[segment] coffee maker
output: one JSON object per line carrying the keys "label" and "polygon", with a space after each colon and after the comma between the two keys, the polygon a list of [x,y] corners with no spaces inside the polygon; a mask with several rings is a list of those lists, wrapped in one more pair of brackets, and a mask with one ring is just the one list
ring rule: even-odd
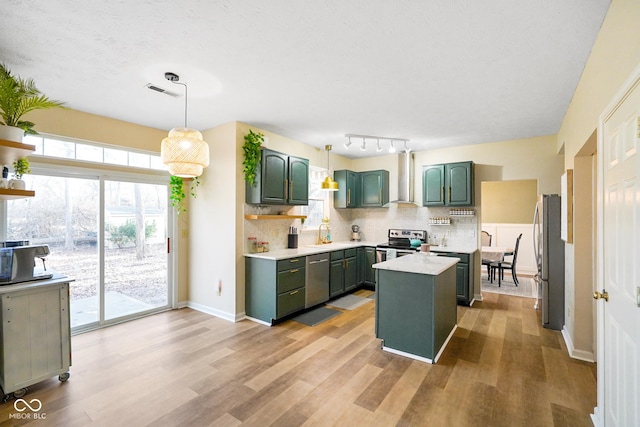
{"label": "coffee maker", "polygon": [[[20,246],[0,248],[0,285],[5,285],[51,278],[53,274],[46,271],[45,259],[50,253],[48,245],[28,245],[26,246]],[[35,258],[41,259],[44,268],[36,268]]]}
{"label": "coffee maker", "polygon": [[359,226],[354,224],[351,228],[352,229],[351,238],[352,241],[361,241],[360,228]]}

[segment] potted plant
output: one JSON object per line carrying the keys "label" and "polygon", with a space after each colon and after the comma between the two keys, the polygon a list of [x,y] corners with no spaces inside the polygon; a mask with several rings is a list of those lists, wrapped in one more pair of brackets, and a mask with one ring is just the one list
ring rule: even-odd
{"label": "potted plant", "polygon": [[186,196],[185,187],[185,181],[191,181],[189,191],[192,197],[196,198],[196,188],[200,185],[198,177],[191,179],[184,178],[175,176],[171,176],[170,181],[170,198],[172,206],[176,209],[178,215],[187,210],[184,206],[183,201]]}
{"label": "potted plant", "polygon": [[22,142],[22,137],[26,134],[38,134],[33,128],[35,123],[26,120],[22,120],[22,116],[31,111],[58,107],[62,107],[63,103],[55,100],[51,100],[40,92],[36,87],[33,79],[23,79],[18,76],[14,76],[11,72],[4,64],[0,64],[0,139],[18,142]]}
{"label": "potted plant", "polygon": [[31,172],[29,160],[25,157],[18,159],[14,161],[13,165],[14,171],[14,179],[10,180],[9,184],[10,188],[18,190],[25,190],[26,186],[24,181],[22,179],[23,175],[27,174]]}
{"label": "potted plant", "polygon": [[260,152],[260,148],[264,140],[264,135],[260,133],[255,133],[250,129],[248,134],[243,137],[245,142],[243,146],[244,156],[243,165],[243,169],[245,180],[251,185],[255,184],[256,170],[260,162],[261,153]]}

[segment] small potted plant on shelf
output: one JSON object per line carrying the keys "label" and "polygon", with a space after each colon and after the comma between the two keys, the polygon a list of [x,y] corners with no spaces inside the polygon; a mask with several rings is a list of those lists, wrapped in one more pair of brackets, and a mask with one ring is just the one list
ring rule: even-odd
{"label": "small potted plant on shelf", "polygon": [[22,120],[22,116],[31,111],[64,106],[61,101],[51,100],[40,92],[36,87],[33,79],[23,79],[18,76],[14,76],[11,72],[4,64],[0,64],[0,139],[16,142],[22,142],[22,139],[25,134],[38,134],[33,128],[35,125],[33,122]]}
{"label": "small potted plant on shelf", "polygon": [[18,159],[14,161],[13,165],[14,171],[14,179],[9,181],[9,187],[12,189],[21,190],[25,190],[26,186],[24,180],[22,180],[23,175],[27,174],[31,172],[29,160],[25,157]]}
{"label": "small potted plant on shelf", "polygon": [[189,192],[192,197],[196,198],[196,189],[200,183],[198,177],[191,179],[187,179],[175,176],[171,176],[170,181],[170,198],[172,206],[176,208],[178,216],[181,213],[186,211],[183,202],[186,196],[185,187],[185,181],[190,181],[191,183],[189,188]]}

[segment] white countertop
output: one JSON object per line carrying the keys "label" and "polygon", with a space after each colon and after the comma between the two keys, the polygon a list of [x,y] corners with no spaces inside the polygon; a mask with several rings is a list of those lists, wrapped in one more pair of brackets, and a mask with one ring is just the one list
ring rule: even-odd
{"label": "white countertop", "polygon": [[429,247],[432,252],[456,253],[472,254],[478,250],[478,248],[463,247],[453,246],[437,246],[433,245]]}
{"label": "white countertop", "polygon": [[374,264],[372,268],[395,271],[429,275],[438,275],[457,263],[459,260],[458,258],[438,256],[420,252],[416,252],[418,253],[400,257],[383,262]]}
{"label": "white countertop", "polygon": [[361,241],[357,242],[353,241],[342,241],[340,242],[333,242],[328,244],[316,245],[302,245],[295,249],[278,249],[260,253],[245,253],[244,256],[247,257],[258,258],[272,260],[278,260],[304,256],[344,249],[363,247],[374,247],[380,242],[369,242]]}

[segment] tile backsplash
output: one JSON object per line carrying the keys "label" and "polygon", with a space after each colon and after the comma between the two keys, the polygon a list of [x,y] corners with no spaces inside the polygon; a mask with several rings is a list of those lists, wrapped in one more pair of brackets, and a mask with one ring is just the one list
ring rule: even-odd
{"label": "tile backsplash", "polygon": [[[387,232],[389,228],[398,228],[426,230],[431,244],[439,244],[444,237],[446,245],[458,248],[477,248],[479,243],[478,232],[478,216],[449,216],[450,208],[446,207],[429,208],[406,205],[392,204],[385,208],[331,209],[330,222],[332,241],[346,241],[350,239],[351,231],[351,225],[356,224],[360,226],[362,240],[373,244],[387,241]],[[284,218],[278,219],[244,220],[244,231],[245,243],[249,237],[255,237],[259,240],[268,241],[271,250],[287,248],[287,236],[289,227],[296,227],[302,229],[301,220]],[[317,229],[301,232],[299,238],[299,246],[317,244]],[[435,225],[429,224],[429,218],[450,217],[450,225]],[[257,207],[245,204],[245,213],[257,213]],[[274,206],[269,209],[275,215],[284,209]]]}

